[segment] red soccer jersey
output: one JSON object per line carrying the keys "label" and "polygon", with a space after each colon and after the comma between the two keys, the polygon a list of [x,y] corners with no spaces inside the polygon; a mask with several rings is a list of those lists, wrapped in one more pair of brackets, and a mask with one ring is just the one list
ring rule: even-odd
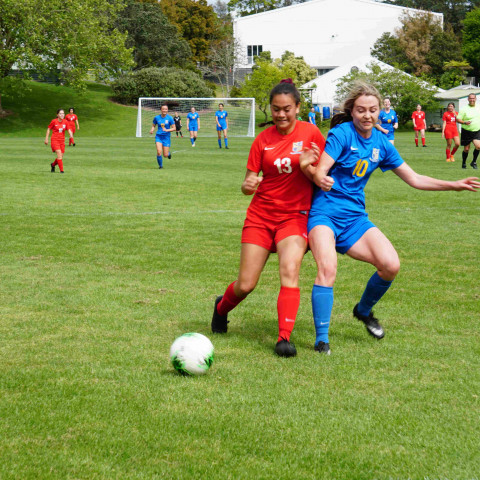
{"label": "red soccer jersey", "polygon": [[300,169],[299,156],[304,150],[310,148],[312,142],[316,142],[322,153],[325,147],[325,140],[319,129],[314,125],[301,121],[297,121],[293,132],[287,135],[281,135],[274,125],[260,133],[252,144],[246,168],[257,173],[263,172],[263,179],[254,196],[247,212],[254,211],[258,214],[274,216],[280,214],[310,210],[313,191],[313,185]]}
{"label": "red soccer jersey", "polygon": [[421,111],[414,111],[412,114],[412,118],[414,122],[414,129],[418,130],[425,129],[425,112]]}
{"label": "red soccer jersey", "polygon": [[456,125],[456,120],[458,113],[459,112],[453,112],[445,111],[442,118],[446,123],[446,127],[447,126],[450,124]]}
{"label": "red soccer jersey", "polygon": [[65,120],[70,123],[74,124],[77,119],[79,118],[74,114],[68,114],[65,116]]}
{"label": "red soccer jersey", "polygon": [[48,128],[52,131],[52,135],[51,139],[52,143],[59,142],[64,143],[65,139],[65,132],[68,128],[67,120],[60,121],[56,118],[50,122]]}

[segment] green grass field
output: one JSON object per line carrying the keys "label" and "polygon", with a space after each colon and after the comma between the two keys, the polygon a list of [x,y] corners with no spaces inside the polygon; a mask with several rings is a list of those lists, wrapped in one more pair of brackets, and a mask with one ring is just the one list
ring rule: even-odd
{"label": "green grass field", "polygon": [[[229,334],[212,336],[209,328],[214,300],[237,275],[241,228],[249,199],[240,193],[251,139],[230,139],[231,150],[219,150],[214,139],[200,139],[194,150],[187,139],[173,141],[174,158],[157,170],[153,139],[135,139],[135,110],[108,104],[113,120],[83,117],[76,147],[66,148],[65,175],[49,173],[53,154],[43,143],[46,127],[57,105],[53,102],[36,132],[33,126],[19,131],[11,120],[0,120],[0,235],[2,250],[0,265],[0,479],[12,479],[466,479],[480,479],[480,352],[478,275],[480,232],[480,195],[467,192],[420,192],[412,189],[391,173],[375,173],[367,188],[367,208],[373,221],[385,232],[399,252],[403,268],[391,289],[375,310],[387,332],[383,341],[374,341],[350,314],[373,270],[371,266],[340,256],[331,337],[332,356],[321,356],[313,351],[314,333],[309,295],[316,271],[311,253],[306,254],[301,274],[301,306],[292,339],[297,344],[298,356],[289,360],[276,357],[273,352],[277,334],[276,301],[279,286],[277,257],[271,256],[256,291],[230,315]],[[193,330],[207,335],[214,343],[217,358],[205,377],[187,378],[175,374],[168,359],[169,346],[178,335]],[[444,143],[439,134],[427,134],[429,149],[415,148],[411,132],[397,134],[397,149],[418,172],[452,180],[473,172],[460,169],[460,155],[454,165],[444,162]],[[115,111],[128,111],[128,129]],[[102,129],[122,133],[104,139]]]}

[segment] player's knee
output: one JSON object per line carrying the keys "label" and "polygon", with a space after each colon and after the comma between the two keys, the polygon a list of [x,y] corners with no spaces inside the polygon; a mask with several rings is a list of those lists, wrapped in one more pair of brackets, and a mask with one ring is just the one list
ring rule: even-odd
{"label": "player's knee", "polygon": [[238,280],[236,284],[235,285],[235,292],[238,297],[242,298],[248,295],[255,289],[256,285],[257,282],[253,280],[247,279],[241,279],[243,280]]}
{"label": "player's knee", "polygon": [[322,285],[333,285],[335,281],[337,272],[337,266],[336,262],[323,262],[318,265],[316,281]]}
{"label": "player's knee", "polygon": [[391,279],[395,278],[399,272],[400,270],[400,261],[398,257],[399,256],[397,256],[386,260],[383,264],[382,267],[382,272],[386,278]]}

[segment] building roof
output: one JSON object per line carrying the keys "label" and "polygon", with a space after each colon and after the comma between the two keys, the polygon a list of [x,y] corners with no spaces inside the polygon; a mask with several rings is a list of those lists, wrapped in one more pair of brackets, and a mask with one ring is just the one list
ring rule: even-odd
{"label": "building roof", "polygon": [[435,94],[435,98],[442,100],[457,100],[468,97],[468,95],[472,93],[476,94],[480,94],[480,87],[472,85],[460,85],[448,90],[439,92],[440,93]]}

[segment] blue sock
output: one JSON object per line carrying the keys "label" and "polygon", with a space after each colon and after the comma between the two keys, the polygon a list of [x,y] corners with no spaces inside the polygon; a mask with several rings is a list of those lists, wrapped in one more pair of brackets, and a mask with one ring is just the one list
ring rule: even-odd
{"label": "blue sock", "polygon": [[192,146],[194,143],[194,138],[192,137],[190,139],[191,141]]}
{"label": "blue sock", "polygon": [[225,147],[228,147],[228,139],[226,138],[224,138]]}
{"label": "blue sock", "polygon": [[334,296],[333,293],[333,287],[327,287],[316,285],[314,285],[312,291],[312,306],[316,336],[315,344],[316,346],[320,340],[326,343],[329,343],[328,334],[333,303]]}
{"label": "blue sock", "polygon": [[221,139],[218,139],[218,144],[221,149]]}
{"label": "blue sock", "polygon": [[162,156],[157,156],[157,162],[159,166],[159,168],[162,168],[163,166],[163,161]]}
{"label": "blue sock", "polygon": [[362,315],[368,316],[373,307],[382,297],[387,291],[391,285],[393,281],[389,281],[383,280],[376,271],[369,280],[357,308],[359,313]]}

